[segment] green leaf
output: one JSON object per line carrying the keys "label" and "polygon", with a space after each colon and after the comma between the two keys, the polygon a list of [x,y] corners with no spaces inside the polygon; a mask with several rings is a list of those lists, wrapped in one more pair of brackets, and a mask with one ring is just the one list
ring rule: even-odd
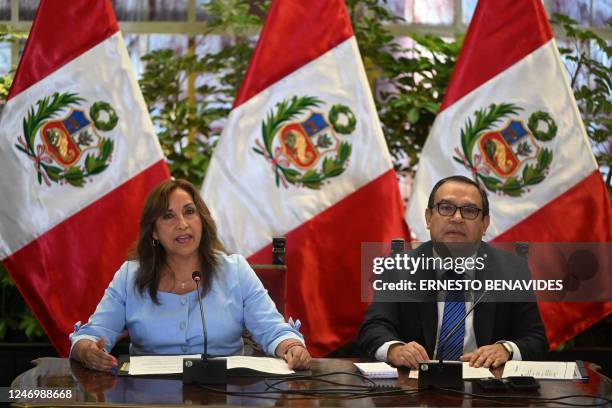
{"label": "green leaf", "polygon": [[84,184],[84,175],[80,168],[74,166],[70,168],[64,173],[64,179],[70,184],[77,187],[82,187]]}
{"label": "green leaf", "polygon": [[506,194],[510,196],[514,196],[517,197],[521,195],[523,191],[523,188],[521,184],[516,177],[511,177],[507,179],[506,180],[501,187],[502,191]]}
{"label": "green leaf", "polygon": [[28,309],[23,315],[20,323],[18,328],[24,331],[28,339],[34,339],[32,338],[42,337],[44,334],[42,328],[37,320]]}
{"label": "green leaf", "polygon": [[439,109],[441,104],[440,103],[428,101],[428,102],[425,103],[423,107],[428,111],[434,115],[438,113]]}
{"label": "green leaf", "polygon": [[352,146],[347,142],[342,142],[339,147],[338,154],[338,159],[342,162],[346,161],[349,157],[351,153],[352,149]]}
{"label": "green leaf", "polygon": [[485,187],[491,191],[497,191],[500,187],[501,181],[498,179],[493,177],[485,176],[481,176],[480,178],[485,185]]}
{"label": "green leaf", "polygon": [[322,166],[324,175],[328,178],[337,176],[343,173],[344,169],[342,163],[335,160],[332,160],[328,158],[325,158]]}
{"label": "green leaf", "polygon": [[531,185],[539,183],[544,180],[545,176],[543,175],[541,171],[528,164],[524,168],[522,177],[523,181],[526,185]]}
{"label": "green leaf", "polygon": [[417,123],[420,117],[419,110],[418,108],[414,107],[408,111],[407,118],[409,122],[413,124]]}
{"label": "green leaf", "polygon": [[320,174],[315,170],[310,169],[298,180],[305,186],[314,189],[319,189],[321,185],[322,179]]}
{"label": "green leaf", "polygon": [[56,182],[57,182],[61,179],[61,175],[62,169],[59,167],[51,165],[45,165],[47,164],[41,166],[46,170],[47,175],[50,179]]}
{"label": "green leaf", "polygon": [[538,167],[541,171],[542,170],[546,169],[550,164],[551,163],[553,158],[553,154],[551,150],[546,148],[543,148],[540,152],[537,159],[538,163]]}
{"label": "green leaf", "polygon": [[288,182],[292,183],[292,184],[296,182],[297,178],[300,174],[300,172],[293,169],[287,168],[283,168],[283,173]]}
{"label": "green leaf", "polygon": [[97,163],[95,157],[89,154],[86,156],[85,163],[85,168],[88,173],[90,173],[97,167]]}

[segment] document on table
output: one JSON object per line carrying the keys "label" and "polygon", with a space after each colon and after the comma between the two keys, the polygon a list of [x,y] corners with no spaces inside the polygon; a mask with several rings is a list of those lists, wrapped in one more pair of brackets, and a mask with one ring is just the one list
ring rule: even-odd
{"label": "document on table", "polygon": [[148,356],[131,356],[129,364],[129,375],[148,375],[171,374],[179,374],[183,372],[183,359],[188,358],[193,358],[197,359],[201,358],[201,354],[195,354],[191,355],[170,355]]}
{"label": "document on table", "polygon": [[516,361],[512,360],[505,363],[502,378],[513,376],[531,376],[537,379],[567,379],[569,380],[582,378],[577,367],[576,362],[556,362]]}
{"label": "document on table", "polygon": [[353,363],[359,370],[362,374],[370,378],[398,378],[398,373],[397,368],[393,367],[388,364],[384,362],[376,362],[372,363]]}
{"label": "document on table", "polygon": [[294,374],[296,371],[288,369],[288,364],[283,359],[267,357],[237,356],[227,357],[227,366],[228,370],[237,369],[248,369],[271,374],[283,375]]}
{"label": "document on table", "polygon": [[[480,368],[470,367],[468,362],[462,362],[462,379],[466,380],[471,379],[489,378],[494,376],[489,369],[481,367]],[[409,379],[418,379],[418,374],[419,374],[418,370],[411,370],[409,374]]]}
{"label": "document on table", "polygon": [[488,368],[481,367],[479,368],[474,367],[470,367],[469,362],[463,362],[462,369],[462,375],[463,379],[477,379],[495,377]]}
{"label": "document on table", "polygon": [[[193,358],[197,359],[201,358],[201,354],[194,354],[192,355],[176,355],[154,356],[134,356],[130,357],[129,368],[128,375],[149,375],[172,374],[181,374],[183,371],[183,359],[188,358]],[[215,357],[226,359],[228,371],[232,370],[236,372],[242,369],[252,370],[264,373],[282,375],[294,374],[296,372],[289,369],[287,363],[281,359],[265,357],[237,356],[229,357]]]}

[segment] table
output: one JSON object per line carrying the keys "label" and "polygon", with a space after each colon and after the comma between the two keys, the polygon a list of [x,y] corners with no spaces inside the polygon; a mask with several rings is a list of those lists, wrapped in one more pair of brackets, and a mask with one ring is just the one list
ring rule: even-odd
{"label": "table", "polygon": [[[476,400],[458,393],[436,390],[418,391],[417,381],[408,378],[408,370],[401,369],[399,379],[377,380],[378,385],[399,386],[403,390],[414,394],[403,396],[378,396],[350,400],[333,396],[309,399],[277,394],[275,399],[263,399],[252,396],[227,395],[208,391],[197,385],[183,385],[180,378],[116,377],[110,374],[88,370],[79,363],[65,358],[41,358],[34,361],[35,367],[17,377],[13,382],[11,389],[29,389],[56,388],[70,393],[70,398],[50,400],[40,399],[26,399],[14,404],[19,407],[58,406],[93,406],[102,405],[112,407],[135,406],[146,406],[154,404],[175,405],[222,405],[239,406],[250,405],[273,406],[355,406],[359,407],[380,406],[450,406],[472,407],[493,406],[516,406],[504,401]],[[517,395],[521,399],[512,401],[514,404],[529,405],[528,396],[552,398],[564,395],[587,394],[610,397],[612,393],[612,381],[595,371],[587,364],[590,382],[540,380],[541,388],[537,391],[522,393],[506,392],[502,395]],[[312,374],[336,372],[356,372],[353,362],[359,359],[313,359]],[[263,378],[230,378],[225,390],[229,392],[250,392],[265,391],[266,385]],[[309,381],[292,381],[283,385],[285,390],[314,389],[323,385]],[[334,376],[335,381],[361,385],[364,380],[344,374]],[[484,394],[477,385],[465,380],[464,391]],[[582,405],[595,401],[582,398],[573,398],[565,401]],[[501,375],[499,368],[494,374]],[[560,406],[552,404],[543,406]]]}

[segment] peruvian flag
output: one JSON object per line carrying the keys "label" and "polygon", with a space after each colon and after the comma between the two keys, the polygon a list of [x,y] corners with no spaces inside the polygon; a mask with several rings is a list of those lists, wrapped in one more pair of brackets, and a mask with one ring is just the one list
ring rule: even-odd
{"label": "peruvian flag", "polygon": [[128,248],[137,237],[139,216],[145,196],[153,186],[169,176],[145,103],[137,83],[110,1],[106,0],[42,0],[36,15],[0,121],[0,193],[2,200],[0,211],[0,257],[20,291],[60,354],[67,355],[69,348],[68,336],[75,322],[86,319],[93,311],[114,273],[125,259]]}
{"label": "peruvian flag", "polygon": [[[456,174],[464,174],[481,183],[489,193],[491,205],[491,224],[485,238],[492,241],[563,242],[610,242],[612,237],[612,215],[609,198],[590,145],[542,4],[540,0],[480,0],[471,23],[445,97],[431,133],[423,149],[406,215],[407,222],[417,240],[429,239],[423,216],[428,196],[435,182],[444,177]],[[550,344],[552,348],[572,337],[612,311],[612,303],[539,303]]]}
{"label": "peruvian flag", "polygon": [[360,281],[360,250],[362,242],[387,242],[394,238],[407,236],[396,175],[385,142],[349,18],[343,0],[273,0],[247,72],[211,162],[203,187],[203,194],[217,222],[221,239],[228,249],[246,255],[251,263],[270,262],[272,237],[286,236],[287,292],[286,315],[302,321],[302,331],[313,355],[321,356],[335,349],[354,337],[368,304],[361,302]]}

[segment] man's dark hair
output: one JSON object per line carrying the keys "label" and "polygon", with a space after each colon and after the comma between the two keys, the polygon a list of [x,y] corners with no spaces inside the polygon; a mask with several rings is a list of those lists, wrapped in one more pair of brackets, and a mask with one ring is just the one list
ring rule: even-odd
{"label": "man's dark hair", "polygon": [[434,206],[434,198],[437,191],[441,186],[447,182],[458,182],[471,185],[478,189],[481,196],[483,208],[482,209],[483,216],[489,215],[489,203],[486,191],[477,183],[471,179],[467,177],[460,175],[454,175],[442,179],[437,182],[433,188],[430,194],[428,201],[428,207],[431,211]]}

